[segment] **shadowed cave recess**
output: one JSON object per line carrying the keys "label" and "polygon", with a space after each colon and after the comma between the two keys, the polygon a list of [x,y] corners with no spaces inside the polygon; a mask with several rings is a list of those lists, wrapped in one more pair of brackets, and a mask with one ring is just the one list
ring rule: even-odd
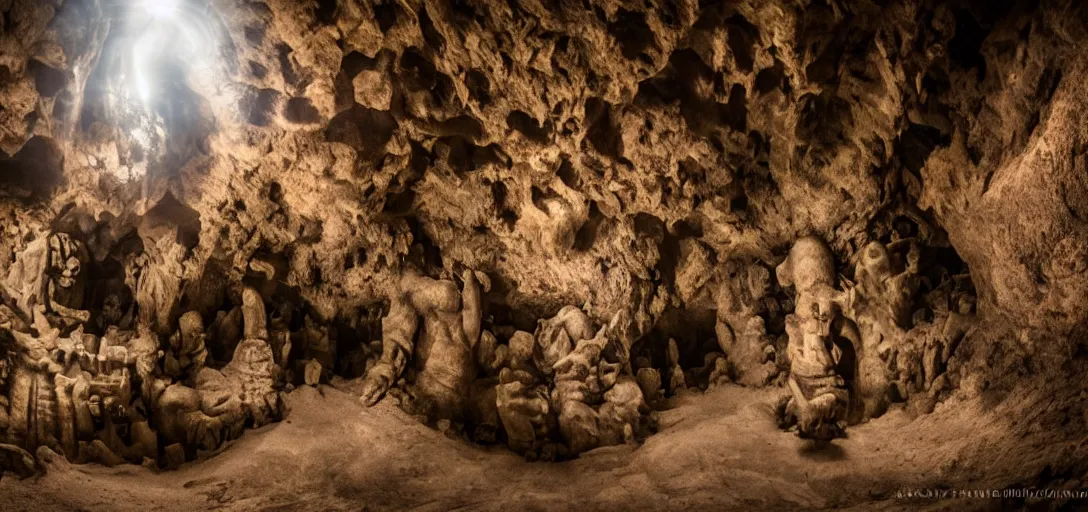
{"label": "shadowed cave recess", "polygon": [[[256,467],[268,456],[246,440],[274,439],[291,447],[290,429],[370,443],[437,445],[462,468],[494,462],[514,476],[568,469],[588,509],[653,508],[908,506],[893,490],[1036,487],[1071,491],[1040,503],[1053,509],[1088,504],[1088,340],[1088,122],[1088,7],[1077,1],[742,0],[0,0],[0,471],[16,505],[107,510],[64,475],[83,470],[102,486],[120,485],[118,467],[163,488],[162,509],[184,509],[198,499],[231,509],[310,509],[271,494]],[[721,465],[743,470],[745,461],[703,455],[690,465],[664,466],[615,498],[604,474],[665,452],[715,454],[727,448],[689,449],[688,439],[730,438],[739,445],[782,444],[781,467],[806,465],[806,476],[766,474],[806,486],[798,495],[756,485],[728,502]],[[400,493],[394,480],[352,484],[342,475],[295,482],[298,489],[336,488],[321,509],[422,507],[431,492],[440,508],[551,507],[534,488],[485,505],[424,486]],[[402,467],[427,453],[375,448],[376,468]],[[808,471],[862,482],[837,494],[805,481]],[[1035,506],[1040,501],[1014,495],[972,506]],[[217,487],[225,464],[244,476]]]}

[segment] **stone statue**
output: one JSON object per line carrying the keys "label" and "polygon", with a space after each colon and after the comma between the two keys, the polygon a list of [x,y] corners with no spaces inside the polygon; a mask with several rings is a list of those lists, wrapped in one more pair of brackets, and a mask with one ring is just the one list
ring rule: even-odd
{"label": "stone statue", "polygon": [[382,321],[383,345],[381,358],[366,374],[361,398],[368,407],[377,403],[412,362],[416,371],[416,380],[411,391],[419,411],[431,418],[463,420],[473,382],[476,378],[475,349],[481,335],[481,281],[486,292],[490,282],[480,273],[467,270],[461,275],[465,286],[459,293],[453,280],[437,280],[424,276],[411,267],[400,279],[390,299],[390,309]]}
{"label": "stone statue", "polygon": [[539,384],[534,376],[525,371],[505,368],[500,371],[499,384],[496,388],[496,405],[501,422],[506,432],[509,447],[516,452],[524,454],[540,449],[547,441],[551,432],[555,431],[554,420],[551,411],[547,386]]}
{"label": "stone statue", "polygon": [[579,308],[572,306],[565,306],[554,317],[539,321],[535,337],[534,358],[536,366],[544,376],[552,375],[554,365],[569,354],[576,344],[582,340],[594,338],[594,334],[588,316]]}
{"label": "stone statue", "polygon": [[919,249],[915,244],[911,243],[906,259],[905,269],[896,273],[895,263],[887,246],[874,240],[863,249],[855,269],[856,287],[851,290],[850,302],[853,307],[865,307],[872,318],[886,327],[910,328],[913,298],[918,289]]}
{"label": "stone statue", "polygon": [[626,346],[622,340],[612,337],[616,321],[594,333],[592,323],[583,310],[569,306],[561,309],[554,317],[540,321],[536,336],[519,330],[510,338],[506,368],[501,370],[496,403],[511,448],[531,459],[573,456],[597,447],[634,441],[644,425],[643,417],[648,411],[642,386],[654,387],[655,395],[660,393],[660,375],[646,371],[640,372],[641,382],[632,374]]}
{"label": "stone statue", "polygon": [[[916,310],[915,300],[920,286],[920,249],[914,239],[903,239],[889,245],[876,241],[869,243],[859,255],[854,274],[857,284],[845,295],[844,312],[858,325],[862,342],[858,351],[857,406],[851,419],[859,421],[882,415],[893,401],[905,401],[912,394],[923,392],[937,375],[945,345],[936,332],[939,328],[924,321],[931,311],[926,305]],[[946,314],[947,304],[934,309],[941,316]],[[929,295],[944,296],[943,287],[939,287]]]}
{"label": "stone statue", "polygon": [[194,381],[196,376],[203,368],[206,362],[208,353],[205,344],[205,334],[203,321],[199,313],[191,311],[182,315],[179,321],[179,331],[170,337],[170,350],[166,355],[165,367],[167,375],[183,380]]}
{"label": "stone statue", "polygon": [[[243,292],[244,340],[238,344],[230,361],[221,371],[206,367],[201,368],[195,375],[195,386],[191,387],[164,379],[156,379],[154,391],[154,425],[168,442],[179,445],[189,459],[197,449],[215,450],[224,442],[240,436],[245,425],[261,426],[277,419],[283,415],[283,402],[276,384],[280,369],[275,363],[272,351],[267,341],[268,331],[263,300],[255,290],[247,287]],[[183,330],[195,330],[196,319],[187,313],[189,326]]]}
{"label": "stone statue", "polygon": [[766,310],[765,303],[771,291],[770,274],[766,267],[758,264],[741,265],[730,262],[736,269],[730,272],[731,278],[719,291],[717,298],[717,315],[716,332],[719,345],[728,358],[737,382],[747,386],[764,386],[779,374],[775,361],[775,350],[771,339],[767,334],[763,320],[758,314]]}
{"label": "stone statue", "polygon": [[[20,253],[0,284],[0,468],[23,474],[34,469],[27,454],[43,447],[63,454],[68,460],[113,465],[159,458],[159,438],[168,443],[163,452],[171,465],[200,449],[213,450],[239,435],[246,425],[260,425],[279,418],[283,410],[276,379],[281,374],[269,345],[269,334],[263,300],[253,289],[245,289],[237,315],[224,315],[213,335],[238,333],[230,362],[221,370],[208,368],[204,324],[198,312],[176,316],[186,250],[169,237],[157,239],[162,247],[145,245],[149,252],[129,262],[126,282],[135,298],[137,317],[122,310],[124,289],[110,290],[92,326],[90,312],[83,310],[85,273],[89,255],[82,243],[66,233],[53,233],[32,242]],[[101,337],[83,331],[85,326],[102,333]],[[236,316],[239,329],[228,326]],[[161,337],[176,330],[168,339]]]}
{"label": "stone statue", "polygon": [[183,264],[186,250],[168,233],[161,236],[144,238],[144,252],[132,258],[126,268],[126,282],[134,292],[137,312],[137,324],[149,327],[158,334],[165,336],[171,331],[178,312],[180,294],[185,272]]}
{"label": "stone statue", "polygon": [[780,285],[796,287],[796,311],[786,318],[786,327],[789,338],[788,351],[790,366],[789,387],[792,395],[783,404],[782,417],[783,425],[796,424],[800,437],[827,440],[840,436],[849,411],[849,380],[853,377],[856,329],[841,313],[836,302],[841,294],[837,289],[837,275],[834,269],[834,257],[825,243],[817,237],[807,237],[796,242],[785,260],[776,270]]}
{"label": "stone statue", "polygon": [[5,279],[3,289],[24,318],[31,318],[40,305],[47,316],[55,318],[66,329],[90,320],[89,311],[82,310],[84,297],[85,279],[82,269],[88,258],[87,250],[82,243],[65,233],[52,233],[31,243],[16,258]]}

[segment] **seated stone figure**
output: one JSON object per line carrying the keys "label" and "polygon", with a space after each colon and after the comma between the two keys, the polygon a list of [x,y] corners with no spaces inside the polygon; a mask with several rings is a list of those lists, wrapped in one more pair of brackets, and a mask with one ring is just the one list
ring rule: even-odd
{"label": "seated stone figure", "polygon": [[791,250],[786,260],[776,269],[779,282],[784,286],[794,286],[796,290],[796,311],[787,317],[786,326],[789,339],[787,350],[790,364],[789,386],[792,395],[781,404],[780,419],[783,426],[796,425],[802,438],[829,439],[840,436],[850,408],[850,394],[847,380],[853,377],[856,329],[839,311],[836,302],[841,294],[836,288],[837,276],[834,270],[834,258],[826,244],[817,237],[808,237],[798,241]]}
{"label": "seated stone figure", "polygon": [[133,389],[133,371],[142,369],[143,356],[139,337],[112,330],[100,339],[96,336],[83,333],[81,325],[65,337],[49,323],[44,305],[38,305],[33,328],[11,332],[13,341],[10,362],[14,363],[11,385],[0,402],[6,411],[0,415],[5,440],[31,450],[44,446],[64,455],[72,461],[98,462],[108,465],[118,464],[127,460],[139,463],[146,457],[156,457],[157,442],[145,418],[134,404],[138,390]]}
{"label": "seated stone figure", "polygon": [[532,458],[552,459],[575,455],[599,447],[633,441],[644,425],[643,416],[648,411],[643,392],[626,359],[627,350],[618,346],[620,341],[610,337],[614,326],[607,326],[594,333],[589,317],[579,308],[569,306],[561,309],[554,317],[541,321],[535,337],[523,331],[517,331],[509,341],[508,366],[502,370],[497,393],[497,406],[511,449]]}
{"label": "seated stone figure", "polygon": [[[474,382],[476,378],[475,349],[481,334],[481,293],[478,278],[483,275],[466,269],[462,275],[465,287],[459,293],[453,280],[436,280],[423,275],[410,267],[399,280],[390,298],[390,309],[382,321],[382,354],[379,362],[366,373],[361,400],[368,406],[376,404],[403,373],[410,361],[415,366],[416,378],[410,392],[413,399],[413,409],[431,418],[464,421]],[[483,277],[485,292],[489,282]]]}
{"label": "seated stone figure", "polygon": [[555,418],[552,414],[548,394],[548,387],[540,382],[535,376],[523,370],[514,370],[508,367],[501,370],[498,384],[496,388],[496,405],[501,423],[506,433],[508,447],[520,454],[538,453],[548,442],[551,433],[556,430]]}
{"label": "seated stone figure", "polygon": [[62,452],[61,442],[63,437],[58,423],[54,377],[65,369],[55,358],[60,338],[60,331],[50,325],[46,319],[45,305],[38,305],[33,316],[33,326],[25,331],[12,331],[13,343],[11,382],[8,391],[8,427],[6,432],[7,442],[20,446],[32,451],[40,446],[47,446],[57,452]]}
{"label": "seated stone figure", "polygon": [[195,376],[195,388],[161,379],[155,381],[153,422],[156,429],[168,442],[180,445],[190,457],[196,449],[215,450],[226,441],[239,437],[246,425],[260,426],[282,417],[283,403],[276,385],[279,370],[267,341],[266,316],[263,301],[255,290],[248,288],[243,293],[244,340],[238,344],[231,360],[221,371],[204,367]]}
{"label": "seated stone figure", "polygon": [[594,338],[594,333],[589,318],[582,309],[572,306],[565,306],[554,317],[539,321],[537,330],[534,336],[535,342],[534,358],[536,366],[545,376],[550,376],[554,373],[552,367],[571,352],[579,341]]}
{"label": "seated stone figure", "polygon": [[912,244],[907,254],[905,269],[898,272],[888,247],[878,241],[873,241],[862,250],[860,259],[855,268],[856,287],[851,289],[850,298],[851,309],[862,309],[885,329],[909,327],[913,298],[918,288],[919,252],[917,246]]}
{"label": "seated stone figure", "polygon": [[174,323],[178,317],[180,292],[186,270],[183,263],[185,256],[185,248],[175,242],[175,238],[169,234],[153,237],[145,237],[144,242],[144,252],[133,256],[126,264],[126,283],[132,289],[137,307],[137,323],[165,337],[171,332]]}

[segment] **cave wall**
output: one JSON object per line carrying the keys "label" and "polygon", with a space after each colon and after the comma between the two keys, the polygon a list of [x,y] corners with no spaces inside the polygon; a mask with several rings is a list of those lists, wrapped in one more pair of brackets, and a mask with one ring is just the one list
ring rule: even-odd
{"label": "cave wall", "polygon": [[468,266],[490,274],[493,313],[523,324],[568,304],[586,304],[598,319],[626,310],[635,333],[646,333],[670,309],[711,309],[728,260],[778,264],[792,241],[808,233],[825,237],[844,264],[869,240],[885,235],[894,216],[909,212],[944,231],[976,281],[984,315],[1061,336],[1084,318],[1085,204],[1081,132],[1083,7],[1074,2],[790,2],[452,1],[193,2],[183,11],[212,47],[191,61],[163,53],[180,70],[160,84],[161,96],[140,114],[109,106],[111,53],[127,47],[106,37],[124,31],[124,19],[99,0],[13,1],[5,2],[2,62],[4,181],[13,184],[6,208],[6,261],[35,233],[62,222],[97,242],[103,254],[137,228],[165,197],[199,216],[197,235],[184,242],[182,291],[189,306],[208,313],[221,303],[222,286],[242,281],[253,258],[277,261],[280,278],[326,319],[354,315],[358,306],[379,300],[413,243],[422,244],[435,271]]}

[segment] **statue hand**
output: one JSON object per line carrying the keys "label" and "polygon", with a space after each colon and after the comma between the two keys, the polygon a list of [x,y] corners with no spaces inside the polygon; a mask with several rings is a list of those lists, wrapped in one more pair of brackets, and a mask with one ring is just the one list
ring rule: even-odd
{"label": "statue hand", "polygon": [[488,275],[484,273],[479,271],[475,271],[474,274],[477,281],[479,285],[483,292],[489,292],[491,288],[491,281]]}
{"label": "statue hand", "polygon": [[381,361],[367,372],[367,374],[364,378],[363,388],[361,399],[367,407],[372,406],[379,402],[391,386],[393,379],[393,368],[391,364],[385,361]]}

